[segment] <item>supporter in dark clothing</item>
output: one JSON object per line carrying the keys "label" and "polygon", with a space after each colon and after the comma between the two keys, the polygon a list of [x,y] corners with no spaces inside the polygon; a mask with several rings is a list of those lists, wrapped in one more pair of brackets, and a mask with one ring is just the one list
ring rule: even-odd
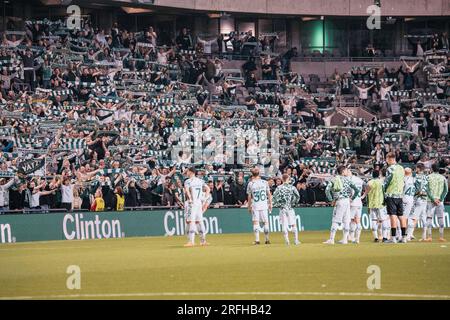
{"label": "supporter in dark clothing", "polygon": [[189,34],[188,33],[187,28],[183,28],[180,33],[178,37],[176,39],[176,43],[179,49],[184,50],[188,50],[192,48],[193,47],[192,40]]}
{"label": "supporter in dark clothing", "polygon": [[298,48],[294,47],[290,49],[282,56],[281,63],[282,72],[286,73],[290,71],[291,59],[296,56],[297,56],[297,49]]}
{"label": "supporter in dark clothing", "polygon": [[223,180],[219,180],[214,183],[214,188],[212,191],[213,204],[214,203],[222,203],[222,205],[225,201],[224,182]]}
{"label": "supporter in dark clothing", "polygon": [[144,181],[140,184],[136,184],[136,187],[139,192],[140,196],[140,205],[143,206],[151,206],[153,203],[153,192],[149,185],[147,181]]}
{"label": "supporter in dark clothing", "polygon": [[137,207],[138,205],[138,196],[135,181],[131,180],[129,180],[126,186],[126,190],[124,190],[125,194],[125,207]]}
{"label": "supporter in dark clothing", "polygon": [[233,185],[232,192],[233,190],[233,196],[235,204],[239,205],[243,205],[247,203],[247,198],[246,187],[244,183],[244,180],[242,176],[239,176],[237,180]]}
{"label": "supporter in dark clothing", "polygon": [[243,71],[246,78],[249,77],[250,74],[257,70],[256,63],[255,64],[255,59],[254,57],[250,57],[247,62],[245,62],[242,66]]}

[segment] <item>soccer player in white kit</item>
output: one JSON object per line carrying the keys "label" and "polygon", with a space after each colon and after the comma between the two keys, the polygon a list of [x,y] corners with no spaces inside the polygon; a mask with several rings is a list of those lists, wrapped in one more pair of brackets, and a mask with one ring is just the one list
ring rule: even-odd
{"label": "soccer player in white kit", "polygon": [[290,177],[287,173],[282,175],[283,184],[277,187],[273,195],[273,206],[280,208],[279,214],[284,238],[287,245],[291,244],[290,243],[288,233],[288,227],[290,227],[294,235],[294,244],[297,245],[301,243],[298,240],[298,230],[296,224],[296,220],[294,208],[292,207],[296,205],[300,198],[300,196],[297,189],[289,183]]}
{"label": "soccer player in white kit", "polygon": [[339,243],[347,245],[350,226],[350,197],[352,201],[358,196],[359,196],[357,187],[353,183],[348,177],[348,169],[342,165],[337,168],[337,175],[327,186],[325,192],[327,199],[331,202],[334,207],[330,233],[330,237],[324,244],[335,244],[335,236],[339,226],[343,225],[344,234],[343,238]]}
{"label": "soccer player in white kit", "polygon": [[247,188],[248,202],[248,210],[252,215],[253,229],[255,236],[255,240],[254,244],[259,246],[260,242],[260,225],[262,222],[264,227],[265,240],[265,244],[270,244],[269,237],[269,230],[268,211],[272,211],[272,197],[268,183],[260,177],[258,168],[251,169],[252,177],[248,184]]}
{"label": "soccer player in white kit", "polygon": [[190,217],[185,219],[188,221],[189,236],[189,240],[185,247],[191,247],[195,245],[195,240],[196,228],[198,227],[199,232],[201,239],[200,245],[206,245],[205,234],[205,230],[203,222],[203,200],[208,197],[210,193],[210,189],[205,183],[205,181],[195,176],[195,170],[196,169],[192,168],[187,169],[187,174],[188,178],[185,182],[185,191],[186,197],[190,207]]}
{"label": "soccer player in white kit", "polygon": [[408,218],[407,241],[411,241],[414,237],[414,230],[419,220],[422,222],[423,230],[421,241],[425,240],[427,238],[426,234],[427,214],[427,195],[428,181],[426,176],[424,173],[425,169],[425,165],[422,163],[418,163],[416,166],[415,187],[414,204],[413,209],[411,213]]}
{"label": "soccer player in white kit", "polygon": [[350,226],[349,241],[352,241],[354,243],[359,244],[362,227],[361,225],[362,205],[362,198],[361,196],[363,192],[364,188],[364,181],[357,176],[353,175],[349,169],[349,179],[357,188],[359,190],[358,195],[355,199],[350,201],[350,215],[351,221]]}
{"label": "soccer player in white kit", "polygon": [[427,223],[426,227],[427,231],[427,237],[424,241],[428,242],[432,242],[432,234],[433,220],[436,215],[439,230],[439,242],[446,242],[444,235],[444,214],[445,210],[444,205],[444,201],[447,195],[448,191],[448,183],[447,179],[443,174],[445,173],[445,169],[440,169],[438,163],[434,163],[432,166],[432,173],[428,175],[427,179],[428,181],[427,193],[428,197],[427,212]]}
{"label": "soccer player in white kit", "polygon": [[[415,190],[415,180],[413,176],[412,177],[412,172],[411,168],[405,168],[404,172],[405,172],[404,182],[403,205],[403,213],[405,218],[409,221],[409,217],[413,215],[414,200]],[[397,231],[397,233],[400,237],[401,232]],[[407,239],[408,241],[408,236]]]}

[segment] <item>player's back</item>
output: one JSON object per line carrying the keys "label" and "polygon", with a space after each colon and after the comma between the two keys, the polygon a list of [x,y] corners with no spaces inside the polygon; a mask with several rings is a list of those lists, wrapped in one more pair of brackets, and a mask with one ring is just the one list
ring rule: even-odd
{"label": "player's back", "polygon": [[255,210],[267,210],[268,208],[268,195],[267,193],[269,189],[268,182],[260,178],[257,179],[254,179],[250,181],[248,185],[247,192],[249,194],[251,194],[252,200],[252,208]]}
{"label": "player's back", "polygon": [[368,207],[371,208],[382,208],[383,206],[384,194],[383,196],[382,181],[379,179],[373,179],[368,182],[368,185],[370,189],[368,193]]}
{"label": "player's back", "polygon": [[351,182],[357,187],[358,191],[358,197],[353,200],[352,203],[357,203],[361,202],[361,197],[364,184],[364,181],[360,178],[356,176],[351,176],[350,179]]}
{"label": "player's back", "polygon": [[404,180],[404,196],[408,198],[413,198],[415,193],[415,179],[411,176],[406,176]]}
{"label": "player's back", "polygon": [[192,201],[194,205],[201,205],[202,201],[202,197],[203,191],[204,182],[203,180],[196,177],[194,177],[187,180],[186,180],[185,184],[189,191],[191,196]]}

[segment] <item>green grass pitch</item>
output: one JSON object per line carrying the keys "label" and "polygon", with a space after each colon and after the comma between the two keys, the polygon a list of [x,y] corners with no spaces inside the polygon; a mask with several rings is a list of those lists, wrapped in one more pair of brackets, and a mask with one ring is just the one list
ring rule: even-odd
{"label": "green grass pitch", "polygon": [[[361,244],[337,245],[331,246],[322,244],[329,232],[301,232],[300,237],[302,244],[298,246],[285,246],[281,233],[271,234],[272,245],[252,246],[253,234],[212,235],[208,237],[210,247],[183,248],[186,237],[161,237],[96,240],[19,243],[0,245],[0,298],[35,299],[121,299],[125,298],[134,299],[450,299],[450,243],[431,243],[385,244],[373,243],[369,232],[363,232]],[[67,278],[71,275],[66,272],[68,265],[78,265],[81,271],[81,290],[69,290],[66,286]],[[367,273],[367,268],[371,265],[379,266],[381,273],[381,289],[367,289],[367,279],[372,275]]]}

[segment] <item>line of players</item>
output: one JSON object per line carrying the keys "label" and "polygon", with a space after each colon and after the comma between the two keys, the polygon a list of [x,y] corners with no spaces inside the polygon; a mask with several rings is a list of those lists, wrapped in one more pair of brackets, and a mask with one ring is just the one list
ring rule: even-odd
{"label": "line of players", "polygon": [[[385,174],[379,170],[373,171],[372,178],[367,184],[360,178],[352,174],[344,165],[337,168],[337,175],[328,183],[325,193],[334,208],[332,218],[330,237],[324,244],[334,244],[337,231],[342,228],[344,237],[338,242],[345,245],[349,242],[359,243],[362,229],[361,223],[362,199],[367,198],[372,230],[375,242],[381,241],[387,243],[406,242],[414,239],[414,231],[419,220],[422,222],[423,230],[421,241],[431,242],[432,220],[437,217],[439,228],[439,241],[444,241],[444,200],[448,192],[448,182],[438,164],[432,165],[432,174],[426,175],[424,164],[417,164],[414,177],[410,168],[405,169],[396,162],[394,154],[389,153],[386,157],[388,167]],[[252,216],[253,230],[255,238],[254,245],[260,245],[260,233],[264,232],[265,244],[270,244],[268,215],[274,207],[280,208],[279,215],[285,242],[289,245],[288,229],[294,234],[294,244],[299,244],[294,208],[300,197],[296,188],[290,184],[290,175],[282,175],[283,184],[277,187],[272,197],[268,183],[260,177],[259,169],[254,167],[251,171],[252,176],[247,186],[248,210]],[[184,246],[194,246],[196,233],[200,235],[200,245],[208,245],[203,222],[203,214],[207,209],[212,200],[211,191],[204,181],[196,176],[195,169],[190,168],[186,170],[187,179],[184,187],[186,227],[189,242]]]}
{"label": "line of players", "polygon": [[[205,228],[203,222],[203,215],[206,211],[212,200],[211,191],[207,184],[201,179],[196,176],[196,171],[192,168],[188,168],[185,173],[187,178],[184,184],[185,210],[186,228],[188,240],[184,247],[191,247],[195,245],[195,236],[199,233],[201,246],[207,246]],[[265,244],[270,244],[269,235],[269,224],[268,215],[272,210],[272,195],[268,183],[260,177],[260,173],[258,167],[251,170],[252,176],[247,186],[248,204],[249,211],[252,216],[253,229],[255,237],[254,245],[260,245],[260,233],[263,232],[265,237]],[[298,191],[289,183],[291,178],[287,175],[283,175],[283,185],[278,187],[274,193],[276,204],[280,209],[280,215],[284,236],[287,244],[289,244],[288,233],[289,227],[294,234],[294,243],[299,245],[298,236],[298,232],[295,221],[295,213],[293,208],[300,198]]]}
{"label": "line of players", "polygon": [[359,178],[355,176],[344,166],[338,166],[337,171],[337,176],[331,180],[326,189],[326,196],[334,207],[331,226],[330,237],[324,244],[334,244],[337,230],[342,227],[344,237],[338,242],[345,245],[350,241],[354,243],[359,243],[361,232],[362,199],[367,196],[367,200],[371,223],[371,227],[375,242],[381,241],[385,243],[393,243],[400,242],[405,243],[414,239],[414,231],[419,220],[423,227],[422,237],[419,241],[432,242],[432,226],[434,217],[437,218],[439,229],[439,241],[445,242],[444,233],[444,200],[448,192],[448,182],[444,175],[446,169],[440,169],[438,164],[432,165],[432,173],[425,175],[425,166],[420,163],[416,165],[414,178],[410,168],[405,169],[396,162],[395,154],[390,153],[385,157],[388,167],[385,174],[379,170],[373,171],[371,180],[366,184]]}

